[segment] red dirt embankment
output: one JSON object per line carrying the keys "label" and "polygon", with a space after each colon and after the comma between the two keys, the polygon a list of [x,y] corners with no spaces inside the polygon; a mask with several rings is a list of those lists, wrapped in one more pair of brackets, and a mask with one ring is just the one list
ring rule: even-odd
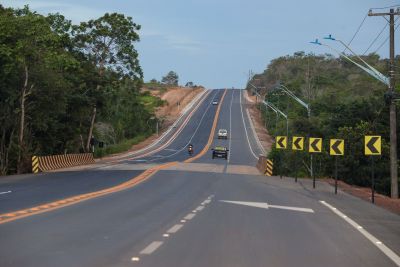
{"label": "red dirt embankment", "polygon": [[[157,118],[163,120],[160,130],[159,135],[169,127],[180,116],[181,112],[197,95],[205,90],[203,87],[192,88],[180,87],[171,87],[171,88],[156,90],[151,90],[143,88],[144,91],[150,91],[151,94],[159,97],[167,102],[167,104],[157,109],[155,114]],[[138,150],[144,148],[152,143],[158,138],[157,134],[154,134],[142,142],[133,146],[130,150]]]}

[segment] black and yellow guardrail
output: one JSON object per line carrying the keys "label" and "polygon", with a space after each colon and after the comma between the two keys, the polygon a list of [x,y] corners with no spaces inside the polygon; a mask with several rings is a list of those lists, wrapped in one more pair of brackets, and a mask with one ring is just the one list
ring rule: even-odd
{"label": "black and yellow guardrail", "polygon": [[32,173],[38,173],[39,171],[39,160],[37,156],[32,156]]}
{"label": "black and yellow guardrail", "polygon": [[92,153],[83,153],[79,154],[65,154],[61,155],[41,156],[32,156],[32,172],[35,173],[49,171],[64,168],[82,165],[91,164],[95,163]]}
{"label": "black and yellow guardrail", "polygon": [[256,167],[257,167],[259,171],[263,173],[264,175],[269,176],[273,176],[273,162],[269,159],[268,159],[264,156],[260,156]]}

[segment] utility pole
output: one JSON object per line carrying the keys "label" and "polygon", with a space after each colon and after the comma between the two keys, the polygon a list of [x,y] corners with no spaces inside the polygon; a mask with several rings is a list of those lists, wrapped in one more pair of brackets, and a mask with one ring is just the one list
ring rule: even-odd
{"label": "utility pole", "polygon": [[390,48],[389,75],[390,81],[388,90],[388,94],[390,97],[390,161],[391,187],[391,198],[398,198],[398,179],[397,156],[397,152],[396,113],[396,105],[394,100],[395,92],[394,61],[395,54],[394,47],[394,15],[400,15],[400,9],[395,10],[391,8],[389,13],[374,13],[370,10],[367,16],[389,16],[390,36]]}

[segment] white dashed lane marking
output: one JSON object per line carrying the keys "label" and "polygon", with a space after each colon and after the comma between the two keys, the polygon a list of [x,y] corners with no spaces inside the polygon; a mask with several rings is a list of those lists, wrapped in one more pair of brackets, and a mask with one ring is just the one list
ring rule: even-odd
{"label": "white dashed lane marking", "polygon": [[11,193],[13,192],[11,191],[8,191],[4,192],[0,192],[0,195]]}
{"label": "white dashed lane marking", "polygon": [[[199,211],[203,210],[205,208],[204,204],[209,204],[214,196],[215,195],[212,195],[202,202],[200,206],[199,206],[194,210],[190,213],[185,216],[182,220],[179,221],[184,224],[187,220],[191,220],[196,216],[196,212]],[[156,251],[163,243],[162,241],[154,241],[151,243],[140,252],[141,255],[149,255]],[[170,236],[170,234],[173,234],[178,232],[184,225],[182,224],[176,224],[170,228],[167,232],[163,234],[163,237],[166,238]],[[136,262],[140,261],[140,257],[133,257],[132,256],[131,261]]]}
{"label": "white dashed lane marking", "polygon": [[142,254],[149,255],[151,254],[159,248],[163,243],[162,241],[155,241],[150,244],[144,249],[139,253]]}
{"label": "white dashed lane marking", "polygon": [[204,209],[204,206],[200,206],[196,208],[196,211],[200,211]]}
{"label": "white dashed lane marking", "polygon": [[197,214],[192,213],[190,213],[184,217],[185,220],[189,220],[193,219],[196,215]]}
{"label": "white dashed lane marking", "polygon": [[183,226],[182,224],[177,224],[175,225],[168,230],[167,233],[172,234],[170,233],[175,233],[180,230]]}
{"label": "white dashed lane marking", "polygon": [[388,257],[398,266],[400,266],[400,257],[396,254],[389,248],[380,241],[374,236],[364,229],[354,221],[336,208],[324,201],[320,201],[320,203],[329,208],[333,212],[340,217],[341,217],[348,223],[356,229],[365,237],[370,241],[380,250]]}

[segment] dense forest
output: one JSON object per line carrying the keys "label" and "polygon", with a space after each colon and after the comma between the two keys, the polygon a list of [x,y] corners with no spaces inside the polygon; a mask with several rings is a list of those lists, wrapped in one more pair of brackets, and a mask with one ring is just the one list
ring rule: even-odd
{"label": "dense forest", "polygon": [[22,9],[5,8],[0,6],[0,175],[26,172],[30,170],[31,155],[48,155],[68,153],[87,152],[92,150],[91,146],[101,141],[110,146],[120,144],[131,145],[154,132],[154,108],[162,104],[160,100],[140,91],[143,81],[143,76],[134,44],[139,41],[140,25],[133,22],[132,18],[117,13],[105,14],[99,18],[74,25],[61,14],[40,15],[26,7]]}
{"label": "dense forest", "polygon": [[[334,157],[329,156],[329,139],[337,138],[345,140],[345,155],[339,158],[339,178],[348,183],[369,187],[371,174],[371,157],[364,156],[364,134],[382,135],[382,156],[375,156],[376,190],[390,196],[389,147],[389,108],[384,96],[387,91],[387,87],[367,74],[350,62],[328,55],[315,55],[298,52],[293,55],[281,57],[272,61],[263,73],[255,75],[250,81],[266,99],[288,115],[288,121],[289,127],[288,136],[322,137],[324,144],[323,153],[314,155],[314,169],[317,177],[332,177],[334,172]],[[293,152],[289,143],[289,149],[285,151],[279,151],[274,148],[268,156],[276,162],[276,171],[287,175],[294,176],[296,171],[293,167],[297,163],[299,176],[310,177],[310,154],[306,152]],[[266,127],[272,136],[286,135],[286,121],[282,116],[278,116],[270,109],[266,110],[263,105],[258,105],[262,112]],[[371,54],[362,58],[381,72],[388,74],[388,59],[381,59],[375,54]],[[278,89],[278,84],[283,84],[311,107],[311,115],[308,119],[307,110]],[[396,66],[400,66],[400,58],[396,56]],[[247,90],[251,91],[255,89],[248,84]],[[400,74],[397,67],[395,78]],[[397,82],[397,92],[399,87]]]}

